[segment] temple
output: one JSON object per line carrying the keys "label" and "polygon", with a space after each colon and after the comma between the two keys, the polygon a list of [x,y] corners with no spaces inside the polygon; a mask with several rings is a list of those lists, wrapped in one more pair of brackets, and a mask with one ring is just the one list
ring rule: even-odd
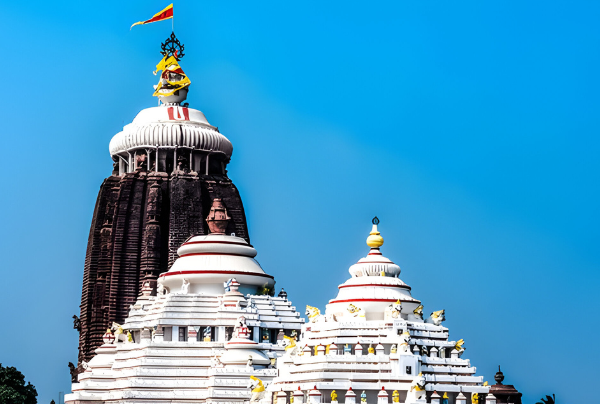
{"label": "temple", "polygon": [[367,239],[368,253],[349,268],[350,278],[342,284],[322,314],[318,307],[307,306],[304,320],[283,289],[275,297],[275,279],[256,261],[257,251],[250,243],[242,202],[226,171],[233,149],[231,142],[207,121],[203,113],[184,104],[191,83],[178,63],[184,50],[173,34],[163,45],[163,57],[156,70],[162,72],[154,94],[162,101],[160,106],[143,110],[109,143],[115,169],[101,187],[92,222],[84,272],[78,366],[71,365],[72,393],[65,396],[65,404],[131,403],[312,404],[384,404],[395,403],[418,404],[520,404],[520,393],[511,385],[501,385],[504,377],[499,370],[491,387],[465,356],[465,339],[451,339],[442,307],[424,316],[424,303],[412,295],[411,287],[400,279],[401,268],[381,252],[384,240],[378,229],[379,220],[374,218]]}
{"label": "temple", "polygon": [[231,142],[209,123],[201,111],[183,106],[189,87],[189,80],[181,79],[185,75],[168,49],[176,49],[178,42],[173,34],[163,45],[163,59],[156,69],[164,69],[155,93],[163,105],[140,111],[134,120],[113,137],[108,148],[114,162],[112,174],[101,185],[93,215],[85,260],[80,315],[79,363],[90,360],[96,348],[102,344],[102,336],[109,324],[123,322],[146,282],[155,288],[158,275],[172,266],[177,256],[177,250],[190,236],[208,234],[206,218],[216,198],[226,207],[231,219],[227,224],[226,233],[250,241],[243,204],[237,189],[226,173],[233,149]]}

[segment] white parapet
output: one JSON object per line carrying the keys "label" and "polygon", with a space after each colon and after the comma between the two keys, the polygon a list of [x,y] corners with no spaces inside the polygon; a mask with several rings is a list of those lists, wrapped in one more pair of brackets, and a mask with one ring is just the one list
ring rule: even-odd
{"label": "white parapet", "polygon": [[496,404],[496,397],[492,394],[491,393],[486,396],[486,404]]}
{"label": "white parapet", "polygon": [[438,391],[434,391],[431,396],[431,404],[440,404],[440,395],[436,392]]}
{"label": "white parapet", "polygon": [[460,392],[456,398],[456,404],[466,404],[466,398],[462,392]]}

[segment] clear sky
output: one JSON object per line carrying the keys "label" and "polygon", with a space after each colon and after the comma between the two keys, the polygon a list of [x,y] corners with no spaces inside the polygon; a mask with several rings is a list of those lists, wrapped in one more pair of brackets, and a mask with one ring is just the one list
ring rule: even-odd
{"label": "clear sky", "polygon": [[[181,65],[192,81],[189,99],[235,146],[229,174],[241,192],[258,260],[300,310],[308,303],[322,309],[348,275],[347,268],[368,252],[365,242],[373,215],[378,215],[385,242],[382,252],[402,267],[401,278],[413,287],[413,295],[424,302],[426,313],[445,308],[451,339],[466,339],[466,356],[491,383],[499,363],[507,380],[524,393],[524,403],[533,403],[545,394],[556,393],[560,403],[592,402],[598,375],[600,228],[599,207],[600,3],[592,1],[343,1],[175,1],[175,31],[187,48]],[[159,45],[170,33],[170,21],[128,29],[133,22],[146,19],[169,4],[167,0],[83,2],[1,2],[0,7],[4,75],[1,103],[3,188],[0,199],[1,310],[0,363],[17,367],[38,389],[40,403],[46,404],[71,388],[67,362],[77,360],[77,334],[70,319],[79,309],[84,257],[91,218],[99,185],[112,171],[108,141],[143,108],[154,106],[152,70],[160,58]]]}

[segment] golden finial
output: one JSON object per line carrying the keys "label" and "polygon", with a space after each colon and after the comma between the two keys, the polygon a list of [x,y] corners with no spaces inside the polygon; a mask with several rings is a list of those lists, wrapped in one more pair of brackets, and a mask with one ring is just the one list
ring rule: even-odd
{"label": "golden finial", "polygon": [[372,229],[368,238],[366,242],[369,247],[374,248],[379,248],[382,244],[383,246],[384,242],[383,238],[378,231],[377,227],[379,223],[379,219],[375,216],[372,221],[373,225]]}

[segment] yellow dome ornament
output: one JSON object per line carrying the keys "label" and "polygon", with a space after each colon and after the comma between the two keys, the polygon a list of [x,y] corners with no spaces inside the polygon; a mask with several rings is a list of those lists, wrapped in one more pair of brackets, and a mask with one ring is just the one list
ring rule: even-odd
{"label": "yellow dome ornament", "polygon": [[367,245],[372,248],[377,248],[381,247],[384,243],[383,237],[381,237],[380,232],[379,233],[377,227],[380,221],[377,217],[374,217],[372,221],[373,225],[371,232],[366,241]]}

